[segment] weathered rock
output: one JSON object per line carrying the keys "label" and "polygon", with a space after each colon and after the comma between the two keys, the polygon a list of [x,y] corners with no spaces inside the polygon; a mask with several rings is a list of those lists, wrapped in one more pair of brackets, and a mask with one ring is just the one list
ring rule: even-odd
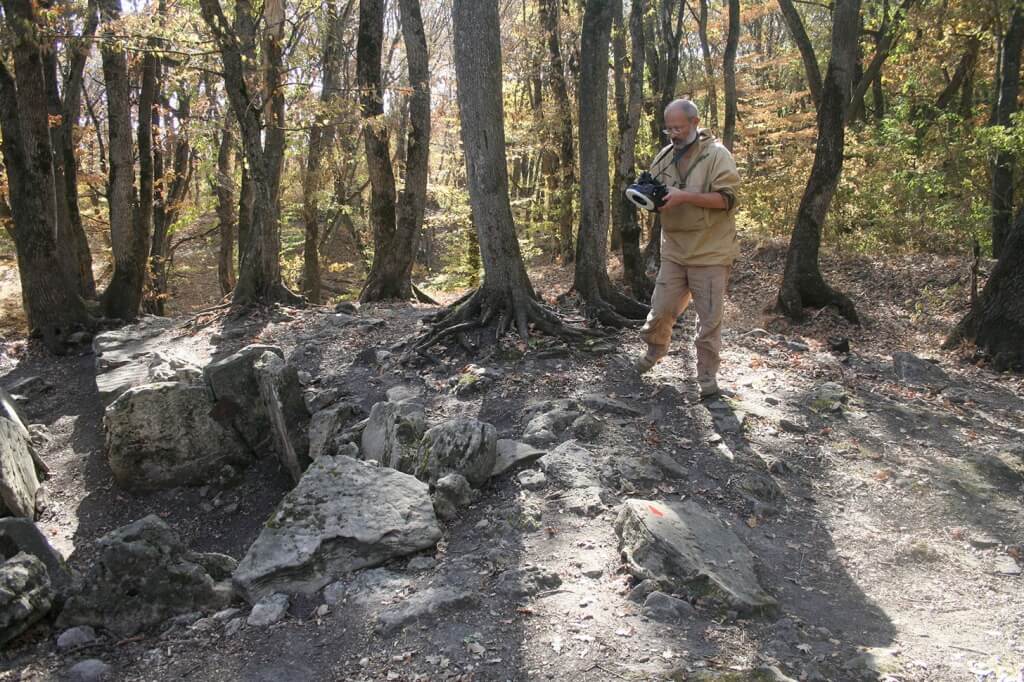
{"label": "weathered rock", "polygon": [[152,341],[174,327],[174,319],[147,315],[140,318],[135,324],[104,332],[95,336],[93,340],[93,347],[97,370],[103,370],[124,365],[152,353],[154,348]]}
{"label": "weathered rock", "polygon": [[310,415],[306,408],[301,385],[294,367],[286,364],[280,356],[270,351],[265,351],[253,365],[256,373],[263,405],[267,412],[275,435],[276,451],[283,466],[297,483],[310,462],[308,434]]}
{"label": "weathered rock", "polygon": [[35,518],[36,508],[36,496],[40,488],[31,444],[27,432],[22,425],[7,418],[0,418],[0,503],[0,512],[5,511],[10,514],[31,519]]}
{"label": "weathered rock", "polygon": [[174,320],[146,315],[135,324],[99,334],[92,340],[95,357],[97,391],[104,404],[108,405],[130,388],[157,381],[177,380],[190,381],[200,372],[191,358],[180,357],[171,350],[172,340],[168,333],[174,327]]}
{"label": "weathered rock", "polygon": [[87,625],[103,627],[122,636],[131,636],[177,615],[226,606],[224,598],[211,577],[202,567],[186,558],[187,553],[174,532],[164,521],[154,515],[150,515],[107,534],[98,541],[99,557],[83,584],[82,590],[68,600],[58,620],[59,626]]}
{"label": "weathered rock", "polygon": [[425,432],[425,422],[421,411],[405,409],[401,403],[385,402],[377,402],[371,409],[368,421],[362,432],[360,452],[362,459],[377,461],[381,466],[391,468],[406,473],[413,473],[415,469],[417,452],[420,440]]}
{"label": "weathered rock", "polygon": [[833,382],[826,382],[815,387],[810,395],[810,403],[812,408],[819,411],[838,411],[842,409],[842,404],[848,400],[848,394],[845,388],[840,384]]}
{"label": "weathered rock", "polygon": [[473,487],[479,487],[490,477],[496,458],[497,433],[492,425],[469,418],[457,418],[431,428],[425,432],[419,447],[415,475],[422,480],[434,481],[447,473],[457,473],[464,477]]}
{"label": "weathered rock", "polygon": [[36,557],[24,552],[20,552],[0,563],[0,644],[4,644],[22,633],[45,616],[50,611],[56,596],[51,586],[45,565]]}
{"label": "weathered rock", "polygon": [[209,574],[214,581],[226,580],[230,579],[239,562],[229,555],[213,552],[187,552],[185,558],[190,561],[199,565]]}
{"label": "weathered rock", "polygon": [[267,352],[271,352],[283,359],[285,354],[279,347],[254,343],[227,357],[209,364],[203,370],[203,374],[213,393],[216,404],[215,414],[220,421],[233,425],[252,451],[258,456],[276,450],[275,436],[270,417],[261,395],[259,379],[254,364]]}
{"label": "weathered rock", "polygon": [[498,439],[496,446],[497,454],[491,476],[496,476],[520,464],[530,463],[544,455],[546,451],[534,447],[525,443],[507,439]]}
{"label": "weathered rock", "polygon": [[323,455],[337,455],[341,447],[348,443],[347,439],[347,432],[355,423],[365,416],[365,411],[358,404],[350,402],[344,402],[330,408],[321,410],[312,415],[309,427],[309,456],[312,461]]}
{"label": "weathered rock", "polygon": [[406,566],[406,570],[415,572],[419,572],[432,569],[437,565],[437,561],[433,556],[419,555],[409,560]]}
{"label": "weathered rock", "polygon": [[283,500],[235,571],[233,580],[248,600],[253,601],[273,592],[296,592],[310,594],[354,570],[379,564],[389,559],[433,547],[441,536],[426,484],[393,469],[379,468],[347,456],[322,456],[311,465],[297,485]]}
{"label": "weathered rock", "polygon": [[103,403],[107,406],[129,389],[146,384],[165,381],[179,381],[185,383],[197,383],[201,377],[201,370],[193,364],[166,351],[150,351],[132,362],[97,373],[96,378],[97,391]]}
{"label": "weathered rock", "polygon": [[274,593],[259,600],[253,607],[247,619],[247,624],[256,627],[265,627],[279,622],[286,615],[290,605],[290,599],[286,594]]}
{"label": "weathered rock", "polygon": [[667,503],[629,498],[624,504],[615,523],[615,529],[620,539],[619,549],[630,572],[639,579],[653,578],[671,586],[678,591],[702,597],[739,613],[770,612],[778,605],[761,587],[755,574],[753,555],[737,536],[719,520],[692,501]]}
{"label": "weathered rock", "polygon": [[527,490],[538,490],[544,488],[547,483],[547,479],[544,473],[533,469],[526,469],[518,473],[517,479],[522,487]]}
{"label": "weathered rock", "polygon": [[460,397],[465,397],[483,392],[490,388],[502,375],[500,371],[471,364],[464,369],[457,377],[453,377],[455,394]]}
{"label": "weathered rock", "polygon": [[566,441],[537,460],[538,465],[552,483],[565,488],[577,488],[596,487],[600,486],[598,464],[591,453],[574,441]]}
{"label": "weathered rock", "polygon": [[571,488],[558,498],[558,503],[565,512],[590,517],[596,516],[603,512],[614,500],[610,493],[600,486],[586,486],[588,487]]}
{"label": "weathered rock", "polygon": [[26,420],[20,408],[15,400],[7,391],[0,387],[0,419],[4,419],[8,420],[27,438],[32,438]]}
{"label": "weathered rock", "polygon": [[82,647],[96,642],[97,638],[95,631],[91,626],[76,626],[66,630],[59,635],[56,641],[56,646],[59,651],[64,652]]}
{"label": "weathered rock", "polygon": [[214,477],[225,464],[248,464],[252,457],[233,431],[210,415],[214,406],[207,386],[163,382],[140,386],[127,391],[107,409],[104,420],[106,431],[106,454],[115,480],[124,487],[133,490],[154,490],[186,484],[201,484]]}
{"label": "weathered rock", "polygon": [[668,623],[674,623],[688,620],[694,616],[694,609],[688,602],[659,591],[649,593],[644,601],[642,612],[644,616],[656,621]]}
{"label": "weathered rock", "polygon": [[351,607],[367,609],[379,604],[394,601],[411,589],[412,581],[407,577],[385,568],[375,568],[358,572],[350,582],[340,581],[331,584],[324,588],[323,592],[325,603],[332,607],[344,603]]}
{"label": "weathered rock", "polygon": [[498,576],[496,587],[497,591],[513,599],[520,599],[535,595],[544,590],[557,588],[561,585],[562,581],[558,573],[542,566],[530,564],[522,567],[506,570]]}
{"label": "weathered rock", "polygon": [[440,518],[447,519],[454,518],[457,514],[457,510],[471,504],[475,496],[474,491],[467,479],[460,474],[450,473],[437,480],[433,496],[433,502],[435,511]]}
{"label": "weathered rock", "polygon": [[63,601],[71,587],[71,576],[62,556],[51,546],[45,537],[31,520],[23,518],[2,518],[0,522],[0,558],[11,558],[21,551],[36,557],[45,565],[51,586],[58,601]]}
{"label": "weathered rock", "polygon": [[936,364],[907,352],[896,352],[892,357],[894,373],[901,381],[908,384],[938,388],[945,387],[950,383],[950,379],[946,372]]}
{"label": "weathered rock", "polygon": [[474,606],[479,602],[478,597],[468,590],[445,586],[443,587],[429,587],[413,594],[398,604],[386,609],[379,614],[375,630],[378,634],[389,635],[411,624],[453,609]]}
{"label": "weathered rock", "polygon": [[528,421],[523,434],[523,440],[532,445],[540,447],[552,445],[563,439],[568,433],[582,413],[576,403],[572,401],[563,400],[543,403],[530,409],[527,413]]}
{"label": "weathered rock", "polygon": [[67,678],[69,682],[102,682],[114,679],[114,671],[113,667],[99,659],[87,659],[77,663],[69,669]]}

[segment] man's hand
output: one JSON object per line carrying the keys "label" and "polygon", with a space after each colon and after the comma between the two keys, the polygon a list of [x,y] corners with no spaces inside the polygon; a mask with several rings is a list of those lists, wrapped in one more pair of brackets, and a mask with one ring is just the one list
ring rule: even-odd
{"label": "man's hand", "polygon": [[690,192],[673,187],[668,187],[668,191],[664,205],[658,211],[664,211],[678,206],[684,204],[691,204],[699,207],[724,210],[728,208],[727,200],[721,193],[717,192],[700,193]]}

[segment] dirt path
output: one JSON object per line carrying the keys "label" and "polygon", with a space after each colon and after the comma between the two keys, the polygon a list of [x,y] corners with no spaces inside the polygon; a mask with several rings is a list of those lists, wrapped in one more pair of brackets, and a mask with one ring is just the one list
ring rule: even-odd
{"label": "dirt path", "polygon": [[[393,343],[415,332],[422,309],[381,305],[362,312],[385,320],[367,333],[329,326],[324,311],[293,312],[232,322],[232,332],[214,325],[182,340],[223,354],[254,341],[280,344],[291,362],[368,407],[399,383],[426,391],[428,423],[462,414],[494,423],[501,437],[520,438],[527,407],[535,401],[603,394],[633,409],[623,413],[594,411],[604,430],[580,441],[601,473],[602,504],[583,509],[555,485],[526,490],[514,470],[490,481],[476,504],[446,526],[437,553],[354,575],[346,597],[323,613],[321,597],[293,601],[288,619],[268,629],[193,629],[185,622],[162,633],[119,643],[112,639],[71,655],[56,654],[51,629],[38,627],[5,652],[0,679],[49,680],[83,657],[101,657],[125,680],[701,679],[780,679],[755,669],[771,665],[795,680],[1019,680],[1024,673],[1024,577],[1012,574],[1024,539],[1024,389],[1019,380],[943,360],[947,388],[912,385],[895,377],[886,344],[864,345],[855,337],[849,356],[829,353],[820,326],[803,337],[735,327],[727,332],[722,383],[729,395],[716,403],[697,403],[691,349],[682,343],[648,376],[631,374],[628,359],[640,349],[634,332],[583,349],[502,347],[471,361],[496,373],[493,383],[468,396],[453,393],[468,358],[453,355],[421,370],[402,368],[385,355]],[[54,389],[29,398],[29,419],[49,425],[53,437],[43,454],[53,469],[51,507],[40,524],[77,568],[88,565],[97,536],[148,513],[159,513],[193,547],[241,556],[286,488],[284,477],[270,465],[250,470],[241,485],[225,494],[195,488],[137,497],[112,488],[102,451],[101,416],[89,356],[56,360],[28,355],[5,367],[2,384],[40,375]],[[778,618],[743,618],[696,605],[674,624],[649,617],[621,565],[614,522],[623,499],[695,500],[726,522],[757,555],[761,582],[781,605]],[[461,598],[434,614],[385,634],[375,631],[382,613],[434,588],[452,588]]]}

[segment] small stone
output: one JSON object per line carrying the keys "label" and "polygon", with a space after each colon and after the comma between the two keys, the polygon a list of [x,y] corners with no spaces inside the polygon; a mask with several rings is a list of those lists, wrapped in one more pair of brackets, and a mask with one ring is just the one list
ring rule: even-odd
{"label": "small stone", "polygon": [[647,596],[644,602],[642,613],[648,618],[661,622],[679,622],[693,617],[694,609],[688,602],[659,591],[654,591]]}
{"label": "small stone", "polygon": [[972,546],[978,549],[987,549],[997,547],[1002,543],[996,538],[987,534],[978,534],[971,537],[969,541]]}
{"label": "small stone", "polygon": [[68,674],[68,679],[72,682],[98,682],[105,680],[112,679],[113,667],[98,659],[86,659],[76,664],[69,669]]}
{"label": "small stone", "polygon": [[538,490],[544,488],[547,483],[547,479],[544,473],[540,471],[532,469],[527,469],[518,473],[517,479],[522,487],[527,490]]}
{"label": "small stone", "polygon": [[994,572],[1001,575],[1012,576],[1018,576],[1022,574],[1022,570],[1020,566],[1014,558],[1009,556],[1001,556],[996,559]]}
{"label": "small stone", "polygon": [[287,595],[280,593],[275,593],[255,603],[246,622],[251,626],[260,627],[265,627],[278,622],[284,618],[290,605],[290,601]]}
{"label": "small stone", "polygon": [[581,569],[581,574],[585,577],[593,579],[599,579],[604,573],[604,569],[599,566],[586,566]]}
{"label": "small stone", "polygon": [[803,434],[807,432],[807,427],[803,424],[784,418],[780,420],[779,425],[782,430],[790,433]]}
{"label": "small stone", "polygon": [[216,620],[222,622],[232,620],[241,612],[239,608],[228,608],[215,613],[212,617]]}
{"label": "small stone", "polygon": [[315,615],[319,618],[322,618],[329,614],[331,608],[326,604],[320,604],[315,611]]}
{"label": "small stone", "polygon": [[235,618],[228,622],[226,626],[224,631],[226,636],[232,636],[238,633],[241,629],[245,621],[240,617],[239,618]]}
{"label": "small stone", "polygon": [[211,617],[203,618],[196,621],[191,627],[192,630],[200,632],[206,632],[215,629],[218,623],[219,622]]}
{"label": "small stone", "polygon": [[423,555],[419,555],[410,559],[406,566],[406,570],[417,572],[433,569],[438,564],[434,557]]}
{"label": "small stone", "polygon": [[95,631],[91,626],[78,626],[64,630],[57,639],[56,646],[59,651],[64,652],[75,649],[94,643],[97,638]]}

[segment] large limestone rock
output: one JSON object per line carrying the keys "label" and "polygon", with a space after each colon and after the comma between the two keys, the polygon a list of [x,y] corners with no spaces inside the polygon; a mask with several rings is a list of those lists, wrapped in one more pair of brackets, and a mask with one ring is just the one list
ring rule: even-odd
{"label": "large limestone rock", "polygon": [[[245,597],[252,602],[274,592],[311,594],[353,570],[378,565],[389,559],[417,552],[435,546],[441,535],[426,484],[409,475],[387,468],[379,468],[348,455],[330,456],[324,455],[313,462],[295,488],[287,494],[235,571],[233,580]],[[349,452],[355,455],[355,446],[350,446]]]}
{"label": "large limestone rock", "polygon": [[417,405],[410,403],[378,402],[371,409],[369,419],[363,431],[361,439],[361,458],[376,461],[382,466],[408,473],[415,471],[416,458],[420,440],[425,432],[425,423],[423,414]]}
{"label": "large limestone rock", "polygon": [[129,389],[140,385],[161,381],[176,381],[195,382],[201,374],[193,358],[179,356],[172,348],[173,342],[168,333],[174,326],[173,319],[150,316],[144,316],[138,323],[99,334],[93,340],[93,349],[95,354],[97,390],[104,404],[108,405]]}
{"label": "large limestone rock", "polygon": [[257,457],[276,450],[275,435],[270,416],[262,399],[259,379],[254,364],[268,351],[284,358],[283,350],[274,346],[256,344],[247,346],[236,353],[209,364],[202,371],[216,401],[215,416],[226,423],[232,424]]}
{"label": "large limestone rock", "polygon": [[5,643],[22,633],[45,616],[50,611],[55,597],[45,565],[35,556],[22,552],[5,560],[0,566],[0,645]]}
{"label": "large limestone rock", "polygon": [[365,416],[365,410],[355,403],[349,402],[343,402],[329,408],[320,410],[313,414],[309,426],[309,458],[314,460],[323,455],[336,455],[342,447],[349,443],[355,423]]}
{"label": "large limestone rock", "polygon": [[30,518],[35,518],[36,504],[36,496],[40,488],[31,443],[22,425],[7,418],[0,418],[0,506],[0,510],[15,516]]}
{"label": "large limestone rock", "polygon": [[10,558],[21,552],[34,556],[42,562],[46,569],[51,586],[59,601],[66,597],[71,588],[71,575],[63,558],[49,543],[44,535],[31,520],[23,518],[1,518],[0,523],[0,556]]}
{"label": "large limestone rock", "polygon": [[755,612],[772,612],[777,605],[775,600],[763,590],[755,574],[753,555],[732,530],[692,501],[667,503],[629,498],[624,504],[615,523],[615,530],[619,537],[619,549],[629,571],[639,580],[653,580],[674,590],[703,598],[722,607],[744,614]]}
{"label": "large limestone rock", "polygon": [[265,351],[254,364],[262,400],[274,432],[278,458],[296,483],[310,462],[308,432],[310,416],[305,404],[302,388],[296,369],[286,364],[280,356],[271,351]]}
{"label": "large limestone rock", "polygon": [[218,585],[204,568],[185,549],[172,529],[155,515],[150,515],[106,535],[98,541],[99,557],[83,584],[83,589],[69,599],[58,620],[58,627],[86,625],[103,627],[121,636],[131,636],[174,616],[223,607],[230,600],[229,584]]}
{"label": "large limestone rock", "polygon": [[479,487],[486,482],[494,468],[497,454],[497,433],[492,425],[470,418],[458,418],[433,427],[426,431],[420,444],[415,473],[419,479],[433,482],[448,473],[461,474],[473,487]]}
{"label": "large limestone rock", "polygon": [[211,416],[214,405],[208,389],[201,385],[190,385],[174,382],[163,382],[140,386],[129,390],[108,407],[105,418],[107,457],[115,479],[120,485],[133,490],[153,490],[187,484],[203,484],[226,464],[248,464],[252,457],[234,432]]}

